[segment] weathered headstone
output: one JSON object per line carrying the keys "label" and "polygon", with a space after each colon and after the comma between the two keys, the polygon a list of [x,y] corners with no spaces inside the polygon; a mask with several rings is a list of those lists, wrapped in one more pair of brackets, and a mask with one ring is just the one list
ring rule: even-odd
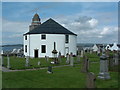
{"label": "weathered headstone", "polygon": [[41,65],[40,61],[38,61],[38,66]]}
{"label": "weathered headstone", "polygon": [[58,57],[58,61],[61,62],[61,52],[59,52]]}
{"label": "weathered headstone", "polygon": [[87,75],[87,86],[86,84],[87,88],[95,88],[95,83],[96,77],[94,73],[90,72],[88,72]]}
{"label": "weathered headstone", "polygon": [[50,74],[53,73],[52,70],[52,66],[48,66],[48,71],[46,72]]}
{"label": "weathered headstone", "polygon": [[81,72],[88,72],[89,68],[89,60],[86,55],[85,57],[84,55],[83,60],[83,62],[81,70]]}
{"label": "weathered headstone", "polygon": [[98,78],[103,79],[110,79],[110,76],[108,70],[108,62],[107,57],[104,52],[101,57],[100,55],[100,71],[98,77]]}
{"label": "weathered headstone", "polygon": [[83,49],[82,51],[81,49],[81,57],[83,57],[84,53]]}
{"label": "weathered headstone", "polygon": [[77,62],[80,62],[80,52],[78,50],[77,58]]}
{"label": "weathered headstone", "polygon": [[100,49],[97,50],[97,55],[100,56]]}
{"label": "weathered headstone", "polygon": [[4,60],[3,53],[3,49],[0,54],[1,65],[4,66]]}
{"label": "weathered headstone", "polygon": [[114,56],[115,64],[116,65],[118,65],[119,62],[118,55],[116,52]]}
{"label": "weathered headstone", "polygon": [[70,57],[70,65],[73,66],[74,66],[73,54],[71,52]]}
{"label": "weathered headstone", "polygon": [[114,60],[112,55],[109,55],[109,70],[111,70],[111,69],[114,65]]}
{"label": "weathered headstone", "polygon": [[47,56],[45,56],[46,63],[47,62],[49,61],[49,57]]}
{"label": "weathered headstone", "polygon": [[1,65],[4,66],[4,59],[2,54],[0,55]]}
{"label": "weathered headstone", "polygon": [[25,66],[28,67],[29,65],[29,58],[30,57],[26,56],[26,62]]}
{"label": "weathered headstone", "polygon": [[7,56],[7,67],[9,70],[10,66],[10,59],[8,54]]}
{"label": "weathered headstone", "polygon": [[66,59],[67,59],[66,62],[68,65],[70,62],[70,57],[68,53],[67,52]]}
{"label": "weathered headstone", "polygon": [[91,49],[90,50],[90,54],[92,54],[93,53]]}

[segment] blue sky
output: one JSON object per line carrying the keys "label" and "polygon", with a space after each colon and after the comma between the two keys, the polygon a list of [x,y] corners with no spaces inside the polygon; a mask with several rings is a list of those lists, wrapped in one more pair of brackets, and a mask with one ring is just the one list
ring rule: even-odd
{"label": "blue sky", "polygon": [[3,37],[3,44],[16,44],[23,43],[23,39],[22,35],[26,32],[28,31],[31,20],[33,16],[36,12],[40,15],[41,21],[42,22],[46,21],[48,18],[52,18],[70,30],[79,35],[78,36],[77,42],[80,43],[112,43],[117,42],[117,37],[118,9],[118,3],[116,2],[3,2],[2,5],[2,17],[3,23],[2,21],[3,27],[2,31]]}

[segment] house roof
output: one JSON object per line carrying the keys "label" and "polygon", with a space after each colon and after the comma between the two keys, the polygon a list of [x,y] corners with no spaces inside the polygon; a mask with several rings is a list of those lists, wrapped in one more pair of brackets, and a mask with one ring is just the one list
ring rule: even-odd
{"label": "house roof", "polygon": [[111,48],[113,45],[113,44],[109,44]]}
{"label": "house roof", "polygon": [[117,45],[120,49],[120,44],[118,44]]}
{"label": "house roof", "polygon": [[45,22],[37,27],[30,31],[23,35],[30,34],[64,34],[75,35],[77,34],[75,34],[64,27],[52,19],[51,18],[49,19]]}

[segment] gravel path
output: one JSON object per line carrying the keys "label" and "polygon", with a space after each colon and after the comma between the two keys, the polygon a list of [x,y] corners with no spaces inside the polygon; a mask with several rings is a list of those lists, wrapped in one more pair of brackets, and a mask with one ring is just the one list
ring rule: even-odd
{"label": "gravel path", "polygon": [[[11,70],[5,67],[2,67],[2,71],[5,72],[10,72],[23,71],[30,71],[37,70],[48,69],[48,67],[38,68],[30,69],[18,70]],[[53,66],[52,68],[60,67],[67,66],[71,66],[69,65],[62,65],[60,66]],[[97,62],[90,62],[93,63],[99,63]],[[74,65],[78,65],[80,64],[76,64]]]}
{"label": "gravel path", "polygon": [[[48,69],[48,67],[38,68],[30,69],[18,70],[11,70],[5,67],[2,67],[2,71],[5,72],[11,72],[22,71],[26,71],[39,70],[44,69]],[[69,65],[63,65],[59,66],[53,66],[53,68],[66,66],[71,66]]]}

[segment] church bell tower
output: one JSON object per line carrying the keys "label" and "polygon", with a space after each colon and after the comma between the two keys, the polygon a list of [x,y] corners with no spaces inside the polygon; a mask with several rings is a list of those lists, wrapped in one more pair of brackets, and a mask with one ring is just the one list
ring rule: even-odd
{"label": "church bell tower", "polygon": [[40,19],[38,14],[36,13],[32,19],[32,22],[30,26],[29,27],[29,31],[33,30],[35,28],[40,25],[41,25]]}

